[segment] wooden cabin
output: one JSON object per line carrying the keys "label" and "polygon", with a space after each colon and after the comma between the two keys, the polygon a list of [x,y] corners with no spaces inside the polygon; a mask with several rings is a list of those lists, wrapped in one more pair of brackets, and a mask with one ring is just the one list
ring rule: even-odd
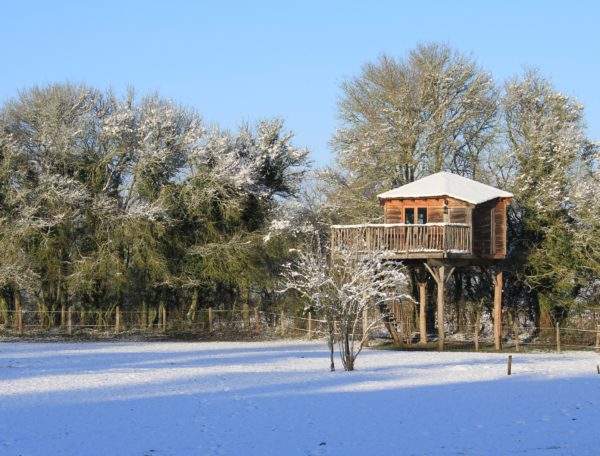
{"label": "wooden cabin", "polygon": [[[331,226],[331,243],[333,254],[338,249],[352,249],[360,255],[375,251],[383,251],[389,260],[400,260],[417,271],[419,295],[419,330],[421,343],[427,343],[426,310],[426,274],[430,273],[437,285],[437,322],[444,321],[445,285],[456,267],[475,265],[491,268],[494,288],[493,302],[494,338],[496,348],[501,349],[501,306],[503,282],[500,260],[505,259],[507,252],[507,208],[514,196],[510,193],[449,172],[440,172],[377,195],[384,212],[384,224],[337,225]],[[444,325],[437,324],[439,349],[444,349]]]}
{"label": "wooden cabin", "polygon": [[332,248],[354,247],[364,251],[383,250],[389,253],[389,257],[401,259],[436,258],[454,258],[496,260],[505,259],[507,246],[507,207],[513,197],[511,193],[447,172],[440,172],[378,195],[384,214],[384,224],[332,225]]}

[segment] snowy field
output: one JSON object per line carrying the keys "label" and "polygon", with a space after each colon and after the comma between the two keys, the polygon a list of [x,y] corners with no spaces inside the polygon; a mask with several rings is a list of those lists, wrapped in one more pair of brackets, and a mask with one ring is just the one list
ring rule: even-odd
{"label": "snowy field", "polygon": [[600,454],[600,376],[595,372],[600,356],[592,353],[515,354],[512,377],[506,376],[506,355],[462,353],[367,351],[360,355],[355,373],[328,372],[327,354],[322,344],[294,341],[258,343],[97,343],[66,344],[0,343],[0,455],[417,455]]}

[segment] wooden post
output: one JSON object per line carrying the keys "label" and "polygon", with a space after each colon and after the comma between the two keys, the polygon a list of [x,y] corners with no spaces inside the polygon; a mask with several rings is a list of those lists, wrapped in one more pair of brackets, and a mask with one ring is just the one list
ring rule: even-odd
{"label": "wooden post", "polygon": [[454,272],[455,268],[453,266],[446,274],[446,268],[443,264],[434,269],[433,269],[426,263],[424,263],[425,268],[430,272],[437,284],[437,309],[438,331],[438,349],[443,352],[444,348],[445,337],[444,324],[444,309],[445,287],[446,282]]}
{"label": "wooden post", "polygon": [[369,346],[369,325],[368,312],[368,308],[363,309],[363,323],[362,321],[363,327],[363,334],[364,346]]}
{"label": "wooden post", "polygon": [[61,315],[60,325],[63,329],[66,325],[66,306],[63,304],[61,304]]}
{"label": "wooden post", "polygon": [[312,339],[313,328],[312,313],[313,312],[309,312],[308,315],[308,338],[309,340]]}
{"label": "wooden post", "polygon": [[439,277],[437,281],[437,309],[438,331],[438,348],[441,352],[444,350],[445,337],[444,324],[444,307],[445,285],[445,266],[443,265],[438,268]]}
{"label": "wooden post", "polygon": [[595,349],[600,352],[600,325],[597,325],[596,330],[596,340]]}
{"label": "wooden post", "polygon": [[509,355],[508,357],[507,374],[508,375],[510,376],[511,375],[512,367],[512,355]]}
{"label": "wooden post", "polygon": [[558,321],[556,324],[556,347],[557,353],[561,353],[561,348],[560,331],[560,327]]}
{"label": "wooden post", "polygon": [[213,330],[213,311],[212,307],[209,307],[208,310],[208,322],[209,332],[212,332]]}
{"label": "wooden post", "polygon": [[17,313],[18,323],[18,334],[21,335],[23,334],[23,311],[21,307],[19,307],[18,314]]}
{"label": "wooden post", "polygon": [[282,309],[280,313],[280,327],[282,335],[285,333],[285,317],[283,309]]}
{"label": "wooden post", "polygon": [[419,294],[419,324],[420,340],[420,344],[427,344],[427,328],[426,321],[427,315],[426,302],[427,298],[426,291],[427,282],[418,282]]}
{"label": "wooden post", "polygon": [[475,351],[479,351],[479,340],[480,320],[480,312],[478,311],[476,315],[476,318],[474,330],[474,335]]}
{"label": "wooden post", "polygon": [[21,298],[19,290],[16,290],[14,296],[14,312],[13,323],[14,327],[17,331],[18,334],[22,334],[22,321],[21,302]]}
{"label": "wooden post", "polygon": [[162,331],[165,332],[166,332],[167,324],[167,310],[166,305],[163,304],[162,307]]}
{"label": "wooden post", "polygon": [[244,303],[242,306],[242,319],[244,328],[248,328],[249,326],[249,307],[247,303]]}
{"label": "wooden post", "polygon": [[69,306],[67,313],[67,331],[69,335],[72,335],[73,329],[73,319],[72,321],[73,307],[71,306]]}
{"label": "wooden post", "polygon": [[120,319],[121,321],[120,307],[118,306],[116,306],[115,311],[115,333],[117,333],[117,335],[120,331],[120,323],[121,325]]}
{"label": "wooden post", "polygon": [[260,331],[261,329],[261,321],[260,317],[259,308],[258,307],[254,307],[254,317],[256,329],[256,331]]}
{"label": "wooden post", "polygon": [[501,341],[502,333],[502,297],[503,279],[503,275],[502,271],[496,271],[494,274],[494,305],[493,312],[494,320],[493,324],[494,332],[494,345],[496,350],[502,350],[502,339]]}
{"label": "wooden post", "polygon": [[147,308],[146,302],[144,301],[142,302],[141,315],[141,320],[140,318],[141,325],[141,329],[146,329],[148,321]]}

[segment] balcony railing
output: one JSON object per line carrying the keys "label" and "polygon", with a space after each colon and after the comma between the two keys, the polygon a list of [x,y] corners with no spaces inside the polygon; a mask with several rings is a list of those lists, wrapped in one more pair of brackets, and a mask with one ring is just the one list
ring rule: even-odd
{"label": "balcony railing", "polygon": [[472,254],[471,226],[467,224],[451,223],[429,223],[427,224],[373,224],[351,225],[333,225],[331,233],[331,245],[334,250],[346,248],[353,249],[359,252],[380,251],[389,251],[399,256],[422,253],[459,254]]}

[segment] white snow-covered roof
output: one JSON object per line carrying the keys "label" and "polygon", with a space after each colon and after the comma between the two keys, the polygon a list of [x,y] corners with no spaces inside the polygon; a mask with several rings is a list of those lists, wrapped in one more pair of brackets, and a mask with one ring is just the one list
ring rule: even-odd
{"label": "white snow-covered roof", "polygon": [[476,205],[497,198],[513,197],[513,194],[459,175],[447,172],[438,172],[400,187],[385,192],[378,195],[378,199],[394,199],[436,197],[446,196],[458,199]]}

